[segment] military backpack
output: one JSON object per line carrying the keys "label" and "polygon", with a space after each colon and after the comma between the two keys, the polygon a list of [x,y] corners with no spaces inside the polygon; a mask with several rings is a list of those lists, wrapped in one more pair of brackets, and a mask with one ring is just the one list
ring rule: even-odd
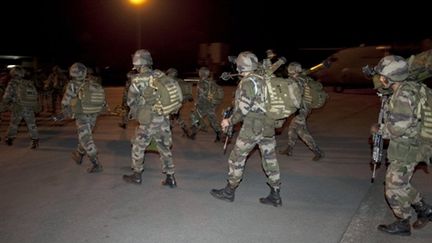
{"label": "military backpack", "polygon": [[17,90],[17,100],[20,105],[26,107],[32,107],[34,110],[38,105],[38,94],[35,86],[28,80],[20,80],[18,81]]}
{"label": "military backpack", "polygon": [[306,76],[305,79],[305,83],[303,95],[303,99],[306,105],[311,108],[315,109],[323,107],[326,102],[328,98],[328,94],[327,93],[324,89],[322,84],[318,81]]}
{"label": "military backpack", "polygon": [[72,109],[74,113],[89,114],[100,113],[103,109],[106,103],[105,91],[101,84],[97,82],[90,80],[85,80],[78,89],[78,93],[76,98],[72,102]]}
{"label": "military backpack", "polygon": [[416,116],[419,121],[419,128],[418,133],[420,144],[420,151],[418,154],[418,161],[423,161],[429,163],[432,156],[432,90],[423,83],[418,83],[410,82],[410,84],[418,86],[419,102],[417,106]]}
{"label": "military backpack", "polygon": [[181,88],[178,82],[174,79],[166,75],[162,72],[156,69],[150,79],[150,86],[156,89],[157,95],[157,102],[153,107],[154,111],[160,115],[167,115],[177,113],[179,108],[182,106],[183,96]]}
{"label": "military backpack", "polygon": [[285,119],[297,111],[300,106],[301,102],[301,90],[299,84],[293,80],[276,77],[272,77],[267,79],[266,80],[266,92],[265,101],[266,115],[271,118],[275,120]]}

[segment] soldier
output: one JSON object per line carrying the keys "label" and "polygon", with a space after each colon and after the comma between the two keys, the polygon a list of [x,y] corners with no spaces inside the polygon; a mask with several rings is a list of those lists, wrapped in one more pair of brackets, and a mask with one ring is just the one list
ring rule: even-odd
{"label": "soldier", "polygon": [[87,170],[88,173],[95,173],[103,171],[103,168],[98,159],[98,152],[94,142],[92,133],[96,123],[96,121],[100,111],[105,107],[105,100],[98,103],[96,109],[92,112],[89,113],[85,111],[83,101],[78,101],[82,95],[83,90],[86,85],[94,85],[92,79],[87,79],[87,69],[84,64],[77,62],[69,68],[69,74],[72,78],[68,83],[61,102],[62,108],[62,114],[66,117],[74,118],[78,134],[78,145],[76,149],[72,154],[72,158],[78,165],[82,165],[83,158],[86,154],[91,162],[91,166]]}
{"label": "soldier", "polygon": [[[178,77],[178,71],[174,68],[169,68],[166,72],[166,74],[172,78],[177,81],[177,82],[181,88],[183,96],[183,105],[187,102],[191,102],[193,101],[192,90],[192,84],[188,82],[186,82],[182,79]],[[172,115],[171,118],[174,122],[175,119],[177,123],[183,131],[184,133],[183,135],[189,136],[187,128],[185,123],[181,116],[181,107],[177,113]]]}
{"label": "soldier", "polygon": [[287,68],[289,78],[294,79],[300,85],[303,94],[302,97],[301,105],[294,118],[292,119],[288,128],[288,147],[285,149],[278,152],[281,154],[285,154],[291,156],[298,137],[303,141],[314,154],[313,161],[317,161],[321,159],[324,155],[322,151],[321,151],[311,135],[307,126],[307,118],[311,112],[311,108],[305,98],[305,92],[304,94],[305,87],[310,77],[306,76],[302,74],[302,68],[300,64],[296,62],[291,62]]}
{"label": "soldier", "polygon": [[174,174],[175,173],[171,150],[172,142],[172,135],[170,126],[169,115],[160,115],[155,107],[158,101],[158,96],[153,81],[155,71],[153,71],[151,67],[153,63],[151,55],[147,50],[141,49],[136,51],[132,58],[133,65],[137,67],[138,74],[133,77],[128,93],[128,98],[127,103],[130,108],[130,115],[131,119],[138,119],[139,125],[135,131],[135,137],[132,142],[132,167],[134,171],[132,175],[123,175],[123,179],[128,183],[141,184],[142,178],[145,150],[152,140],[154,140],[158,149],[162,163],[162,173],[166,175],[166,179],[162,181],[162,185],[168,186],[172,188],[177,186]]}
{"label": "soldier", "polygon": [[241,52],[236,60],[237,70],[243,77],[238,85],[235,96],[235,104],[233,114],[230,118],[226,118],[222,120],[221,125],[224,130],[242,121],[243,124],[234,147],[229,157],[228,164],[229,164],[228,183],[224,189],[212,189],[210,194],[218,199],[225,200],[230,202],[234,201],[235,191],[242,179],[245,166],[245,162],[249,154],[258,143],[262,158],[262,166],[264,171],[268,178],[268,184],[271,190],[269,195],[264,198],[260,198],[260,203],[272,205],[276,207],[282,205],[282,201],[280,195],[280,186],[281,182],[280,177],[279,166],[276,158],[275,147],[276,143],[275,139],[274,120],[266,116],[264,108],[265,96],[265,81],[263,77],[256,75],[256,71],[259,65],[257,57],[252,52]]}
{"label": "soldier", "polygon": [[52,72],[48,77],[45,84],[45,89],[48,90],[51,97],[51,102],[52,112],[56,114],[56,109],[58,104],[62,98],[62,97],[67,80],[67,78],[59,66],[58,67],[57,65],[52,68]]}
{"label": "soldier", "polygon": [[127,104],[128,91],[131,84],[131,81],[134,76],[134,75],[138,74],[137,67],[133,67],[132,70],[129,71],[126,76],[127,78],[125,84],[124,90],[123,91],[122,102],[121,107],[124,112],[121,117],[122,121],[118,124],[120,128],[126,129],[127,127],[128,122],[129,118],[128,119],[130,108],[129,110],[129,106]]}
{"label": "soldier", "polygon": [[210,76],[210,70],[206,67],[201,67],[198,72],[200,77],[197,86],[197,101],[195,105],[195,109],[191,116],[191,133],[189,138],[194,139],[199,129],[202,129],[205,125],[204,117],[207,117],[209,121],[211,126],[216,134],[215,142],[220,141],[221,137],[221,129],[216,117],[215,111],[218,101],[215,100],[217,94],[215,93],[217,84],[215,82]]}
{"label": "soldier", "polygon": [[39,112],[38,96],[36,88],[33,82],[24,78],[25,74],[25,70],[21,67],[15,67],[10,70],[11,81],[8,84],[4,93],[2,102],[3,104],[11,107],[11,115],[10,122],[5,141],[7,145],[11,146],[17,134],[19,125],[22,119],[24,119],[27,125],[31,138],[31,142],[30,149],[36,149],[39,145],[39,136],[36,124],[35,112]]}
{"label": "soldier", "polygon": [[[420,193],[411,185],[410,181],[413,175],[415,168],[418,163],[418,154],[420,153],[419,124],[419,120],[416,114],[417,106],[419,105],[420,95],[418,87],[415,83],[406,81],[409,73],[408,68],[408,63],[401,56],[386,56],[380,60],[374,70],[380,75],[379,79],[383,86],[391,89],[393,93],[385,107],[387,111],[384,117],[384,123],[382,128],[383,136],[390,139],[387,155],[390,163],[387,169],[385,181],[385,195],[389,205],[397,219],[395,222],[387,225],[382,224],[378,226],[378,230],[391,234],[407,236],[411,234],[410,219],[412,206],[417,214],[417,220],[413,223],[413,228],[418,229],[422,228],[430,221],[432,221],[432,207],[426,203]],[[374,133],[380,129],[376,124],[370,129]]]}

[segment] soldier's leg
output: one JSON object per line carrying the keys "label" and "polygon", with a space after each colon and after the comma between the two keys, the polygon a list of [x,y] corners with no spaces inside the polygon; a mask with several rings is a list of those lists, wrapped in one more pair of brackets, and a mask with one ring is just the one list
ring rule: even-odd
{"label": "soldier's leg", "polygon": [[160,157],[162,164],[162,173],[166,175],[166,179],[162,181],[162,185],[165,185],[173,188],[177,186],[177,184],[174,176],[175,172],[175,167],[173,162],[171,149],[172,143],[172,133],[170,127],[169,121],[165,121],[160,125],[159,132],[155,133],[154,136],[160,155]]}
{"label": "soldier's leg", "polygon": [[289,156],[293,155],[292,154],[292,152],[298,138],[297,129],[298,125],[296,121],[296,117],[294,117],[291,121],[288,127],[288,146],[284,149],[279,151],[280,154],[285,154]]}
{"label": "soldier's leg", "polygon": [[216,133],[216,137],[214,142],[219,142],[221,139],[221,131],[220,122],[218,122],[216,117],[214,107],[212,110],[208,112],[208,117],[210,124],[215,132]]}
{"label": "soldier's leg", "polygon": [[39,136],[37,128],[36,123],[35,115],[32,109],[25,109],[23,113],[23,117],[25,121],[29,132],[31,137],[31,143],[30,148],[32,149],[36,149],[39,145]]}
{"label": "soldier's leg", "polygon": [[143,125],[139,125],[135,130],[135,135],[132,141],[132,147],[131,156],[132,162],[133,174],[129,175],[123,175],[123,179],[127,182],[135,184],[141,184],[142,180],[141,174],[144,169],[143,165],[144,163],[145,149],[150,143],[152,139],[152,130],[147,126]]}
{"label": "soldier's leg", "polygon": [[233,149],[230,154],[228,162],[229,166],[228,178],[228,182],[225,188],[219,189],[212,189],[210,192],[211,195],[218,199],[219,199],[231,202],[234,201],[235,195],[235,190],[240,183],[243,177],[244,168],[246,159],[251,150],[255,147],[256,143],[256,139],[253,137],[245,136],[244,132],[241,130],[235,144]]}
{"label": "soldier's leg", "polygon": [[385,196],[393,212],[397,219],[394,223],[386,225],[379,225],[378,229],[389,234],[406,235],[410,235],[411,231],[409,222],[411,215],[411,204],[420,197],[419,193],[411,186],[410,181],[413,175],[413,173],[416,163],[409,163],[395,160],[392,161],[387,169],[385,184]]}
{"label": "soldier's leg", "polygon": [[272,205],[276,207],[282,205],[282,201],[280,195],[280,183],[281,185],[280,177],[280,173],[278,161],[277,162],[275,149],[276,143],[275,137],[274,136],[270,138],[264,138],[259,142],[259,146],[262,158],[262,166],[265,173],[268,179],[268,184],[270,187],[270,194],[264,198],[260,198],[260,203]]}
{"label": "soldier's leg", "polygon": [[19,123],[20,123],[23,117],[23,116],[22,112],[14,111],[12,111],[11,114],[9,125],[6,135],[5,143],[10,146],[13,144],[13,140],[16,138],[18,130]]}
{"label": "soldier's leg", "polygon": [[80,146],[84,149],[92,164],[87,170],[89,173],[98,172],[102,171],[102,167],[98,161],[97,150],[93,137],[92,132],[96,122],[96,115],[84,115],[77,118],[76,122],[78,133],[78,138]]}
{"label": "soldier's leg", "polygon": [[306,123],[302,123],[304,124],[299,124],[298,129],[298,135],[303,142],[307,145],[310,150],[314,153],[314,158],[313,156],[312,160],[317,161],[324,157],[324,154],[320,149],[316,143],[309,130]]}

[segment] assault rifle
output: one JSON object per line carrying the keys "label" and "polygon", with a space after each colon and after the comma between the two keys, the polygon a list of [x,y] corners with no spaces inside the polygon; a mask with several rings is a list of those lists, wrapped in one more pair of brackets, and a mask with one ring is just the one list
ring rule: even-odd
{"label": "assault rifle", "polygon": [[[232,138],[233,134],[233,124],[228,125],[230,126],[223,132],[227,135],[226,136],[223,148],[224,154],[226,154],[227,145],[228,145],[230,139]],[[233,109],[234,110],[232,106],[228,106],[230,107],[225,108],[223,112],[223,119],[226,119],[231,117],[233,113]]]}
{"label": "assault rifle", "polygon": [[381,99],[381,105],[379,114],[378,118],[378,122],[379,128],[377,132],[373,134],[372,140],[373,140],[372,156],[373,170],[372,174],[371,183],[374,183],[375,176],[377,165],[381,163],[383,158],[383,133],[382,131],[384,123],[384,111],[385,113],[384,107],[386,102],[389,96],[378,93],[378,95]]}

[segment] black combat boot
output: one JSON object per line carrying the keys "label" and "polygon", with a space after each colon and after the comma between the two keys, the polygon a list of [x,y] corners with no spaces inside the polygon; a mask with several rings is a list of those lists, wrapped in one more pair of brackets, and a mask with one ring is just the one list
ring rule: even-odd
{"label": "black combat boot", "polygon": [[166,177],[167,178],[160,183],[165,186],[169,186],[171,188],[175,188],[177,186],[176,179],[175,180],[174,174],[167,174]]}
{"label": "black combat boot", "polygon": [[279,151],[280,154],[286,154],[287,156],[291,156],[292,154],[292,150],[294,149],[290,146],[289,145],[286,149],[282,150]]}
{"label": "black combat boot", "polygon": [[235,190],[237,189],[228,183],[225,188],[219,189],[212,189],[210,192],[210,194],[214,197],[218,199],[223,200],[230,202],[233,202],[235,197]]}
{"label": "black combat boot", "polygon": [[324,157],[324,153],[317,147],[313,150],[314,156],[312,159],[313,161],[317,161]]}
{"label": "black combat boot", "polygon": [[39,139],[32,139],[30,147],[30,149],[35,149],[39,147]]}
{"label": "black combat boot", "polygon": [[11,146],[12,146],[14,138],[13,140],[13,138],[9,138],[7,137],[5,141],[6,145]]}
{"label": "black combat boot", "polygon": [[72,152],[71,157],[75,162],[76,164],[81,165],[83,160],[84,154],[81,153],[77,151],[73,151],[75,152]]}
{"label": "black combat boot", "polygon": [[102,165],[99,164],[97,159],[91,159],[91,162],[92,164],[87,170],[88,173],[95,173],[102,172],[103,170],[103,169]]}
{"label": "black combat boot", "polygon": [[123,175],[123,180],[129,183],[136,184],[140,184],[142,183],[142,179],[141,174],[143,173],[134,172],[133,174],[129,175]]}
{"label": "black combat boot", "polygon": [[390,224],[386,225],[383,224],[378,226],[377,229],[383,232],[390,234],[404,236],[409,236],[411,235],[411,231],[410,226],[409,219],[398,219],[398,220]]}
{"label": "black combat boot", "polygon": [[416,214],[417,212],[417,219],[413,224],[413,228],[416,229],[420,229],[424,227],[430,221],[432,221],[432,207],[424,202],[422,199],[420,202],[413,205],[413,209],[414,207]]}
{"label": "black combat boot", "polygon": [[282,201],[280,195],[280,188],[275,188],[271,186],[270,187],[271,190],[269,195],[265,198],[261,198],[259,199],[260,203],[271,205],[277,207],[282,205]]}
{"label": "black combat boot", "polygon": [[214,141],[215,142],[220,142],[221,140],[221,132],[219,131],[216,132],[216,137]]}

